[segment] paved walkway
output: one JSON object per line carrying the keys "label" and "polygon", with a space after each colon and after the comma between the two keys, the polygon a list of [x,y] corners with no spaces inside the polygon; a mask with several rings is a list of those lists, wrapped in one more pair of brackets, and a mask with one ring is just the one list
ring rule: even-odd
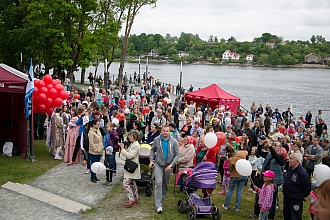
{"label": "paved walkway", "polygon": [[[82,206],[91,208],[101,201],[111,190],[113,186],[104,186],[103,184],[106,179],[105,173],[97,175],[101,181],[97,183],[92,183],[90,180],[90,174],[85,174],[86,167],[81,164],[76,164],[72,166],[69,166],[65,163],[61,163],[25,186],[21,184],[18,184],[19,187],[13,188],[11,190],[4,188],[8,183],[4,184],[2,188],[0,188],[0,219],[17,220],[15,219],[34,220],[38,219],[49,220],[83,219],[80,212],[76,210],[70,210],[70,207],[64,208],[72,203],[79,204]],[[113,185],[122,182],[123,168],[124,161],[118,158],[117,160],[118,168],[117,174],[114,178]],[[32,188],[35,190],[29,194],[28,188]],[[23,192],[22,193],[18,192],[20,187]],[[56,202],[61,202],[65,204],[56,204]],[[55,196],[57,200],[54,199]]]}

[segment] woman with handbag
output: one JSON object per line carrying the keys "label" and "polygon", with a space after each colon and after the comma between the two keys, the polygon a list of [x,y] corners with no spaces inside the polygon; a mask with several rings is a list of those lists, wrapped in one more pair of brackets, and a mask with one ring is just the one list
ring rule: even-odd
{"label": "woman with handbag", "polygon": [[138,203],[138,189],[136,184],[135,179],[140,179],[141,177],[140,173],[139,156],[139,152],[140,146],[138,142],[139,137],[140,133],[137,131],[133,130],[129,132],[128,136],[127,136],[130,143],[131,143],[127,149],[125,149],[125,147],[123,143],[120,144],[121,150],[120,154],[121,153],[125,158],[126,156],[126,160],[124,168],[124,176],[123,185],[125,190],[126,190],[128,198],[129,201],[125,204],[124,205],[125,207],[129,207],[137,203]]}

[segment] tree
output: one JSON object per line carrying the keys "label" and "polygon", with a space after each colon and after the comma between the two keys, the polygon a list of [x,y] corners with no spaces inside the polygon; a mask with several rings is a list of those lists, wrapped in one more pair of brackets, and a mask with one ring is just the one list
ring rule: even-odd
{"label": "tree", "polygon": [[187,45],[187,44],[183,37],[180,37],[176,45],[176,49],[180,51],[186,51]]}
{"label": "tree", "polygon": [[217,43],[219,42],[217,36],[214,37],[214,42]]}
{"label": "tree", "polygon": [[127,53],[128,45],[128,39],[130,35],[131,29],[133,25],[134,20],[136,16],[140,10],[142,6],[147,5],[156,6],[156,0],[127,0],[123,2],[127,3],[122,5],[122,9],[126,11],[126,18],[124,36],[124,41],[122,47],[122,52],[120,61],[119,74],[118,73],[119,88],[123,87],[122,86],[123,73],[125,58]]}
{"label": "tree", "polygon": [[[67,2],[60,0],[53,0],[51,1],[41,0],[39,1],[33,1],[28,8],[28,14],[24,21],[26,22],[25,24],[24,33],[30,42],[26,47],[35,54],[44,62],[46,66],[56,67],[57,66],[65,68],[68,72],[68,76],[73,82],[73,73],[81,63],[81,53],[84,51],[85,55],[91,54],[85,52],[83,47],[89,47],[85,44],[91,41],[85,41],[85,37],[89,35],[90,30],[88,28],[92,20],[92,16],[96,11],[96,0],[78,0],[74,2]],[[91,59],[91,57],[84,57],[84,59]]]}
{"label": "tree", "polygon": [[316,39],[315,35],[312,35],[311,39],[310,40],[312,44],[313,42],[313,45],[316,41]]}
{"label": "tree", "polygon": [[178,50],[174,47],[176,46],[173,46],[169,48],[168,53],[170,55],[178,54]]}

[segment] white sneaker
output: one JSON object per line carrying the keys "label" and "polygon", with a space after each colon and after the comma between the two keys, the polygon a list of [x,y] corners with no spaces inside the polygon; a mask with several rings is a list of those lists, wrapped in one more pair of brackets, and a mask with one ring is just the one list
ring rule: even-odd
{"label": "white sneaker", "polygon": [[157,209],[157,213],[160,214],[162,214],[163,210],[162,211],[162,207],[158,207]]}
{"label": "white sneaker", "polygon": [[85,174],[89,174],[90,172],[89,168],[85,173]]}

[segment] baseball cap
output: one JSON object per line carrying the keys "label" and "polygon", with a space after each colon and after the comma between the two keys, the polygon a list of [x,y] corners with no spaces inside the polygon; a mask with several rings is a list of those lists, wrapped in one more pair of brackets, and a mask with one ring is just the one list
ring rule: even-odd
{"label": "baseball cap", "polygon": [[269,177],[273,179],[274,179],[275,175],[273,171],[269,170],[266,171],[261,173],[266,177]]}
{"label": "baseball cap", "polygon": [[284,138],[284,135],[283,134],[279,134],[278,137],[279,138]]}

